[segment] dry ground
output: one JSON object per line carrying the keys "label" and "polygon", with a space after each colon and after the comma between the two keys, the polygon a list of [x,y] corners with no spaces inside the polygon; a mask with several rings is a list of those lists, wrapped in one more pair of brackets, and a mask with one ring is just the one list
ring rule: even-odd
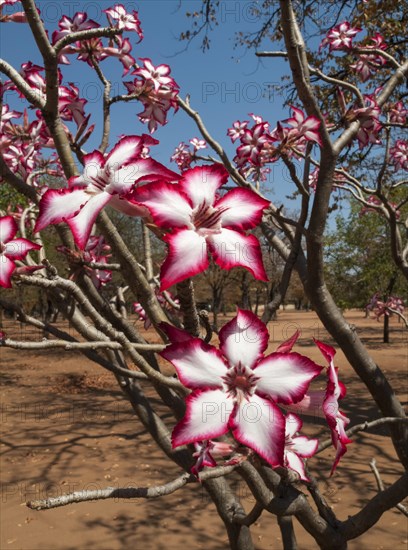
{"label": "dry ground", "polygon": [[[118,390],[113,377],[81,356],[69,351],[25,352],[2,348],[0,352],[2,377],[1,396],[2,443],[1,448],[1,550],[128,550],[172,550],[176,548],[218,550],[228,548],[223,526],[208,498],[199,485],[191,485],[165,498],[146,501],[105,501],[77,504],[49,511],[35,512],[25,506],[24,501],[89,488],[154,485],[169,481],[180,473],[175,465],[169,464],[132,413],[129,405]],[[335,475],[329,479],[333,451],[329,449],[308,463],[312,473],[318,478],[321,489],[340,519],[344,519],[375,494],[377,488],[368,462],[374,457],[386,485],[403,473],[384,427],[372,433],[362,433],[355,436]],[[346,314],[349,321],[355,324],[373,356],[387,374],[403,402],[407,403],[408,337],[396,320],[392,320],[391,345],[381,344],[381,323],[365,319],[362,312],[353,311]],[[287,312],[279,313],[278,321],[270,323],[270,350],[300,327],[302,334],[296,349],[321,363],[321,357],[311,342],[311,336],[332,342],[314,313]],[[395,509],[384,514],[381,520],[371,531],[349,545],[352,550],[407,549],[407,518]],[[352,424],[377,417],[378,413],[367,391],[339,352],[336,360],[342,377],[349,391],[342,408],[352,418]],[[280,533],[274,517],[264,513],[252,529],[257,550],[281,549]],[[40,339],[43,335],[7,321],[5,328],[10,337]],[[300,550],[316,548],[313,539],[296,523],[296,531]],[[246,509],[252,508],[253,500],[237,477],[235,483]],[[323,426],[306,425],[307,434],[327,433]],[[171,416],[155,401],[165,421],[172,425]]]}

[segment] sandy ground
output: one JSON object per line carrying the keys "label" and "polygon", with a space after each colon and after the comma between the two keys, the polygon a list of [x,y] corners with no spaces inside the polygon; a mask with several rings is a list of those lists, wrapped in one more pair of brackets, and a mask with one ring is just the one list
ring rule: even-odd
{"label": "sandy ground", "polygon": [[[112,487],[157,485],[171,480],[180,473],[178,467],[168,462],[133,415],[129,405],[118,390],[113,376],[79,355],[66,351],[49,351],[45,353],[31,353],[1,348],[1,416],[2,432],[1,455],[1,550],[87,550],[151,550],[195,549],[218,550],[228,548],[223,526],[206,494],[198,484],[190,485],[172,495],[161,499],[125,501],[113,500],[76,504],[53,510],[35,512],[24,506],[27,500],[59,495],[76,490]],[[317,478],[321,489],[341,520],[347,518],[376,493],[376,484],[369,466],[370,459],[375,458],[385,484],[391,483],[403,473],[384,427],[372,433],[358,433],[334,476],[330,479],[329,474],[333,453],[331,448],[309,461],[310,470]],[[363,312],[349,312],[346,318],[357,326],[360,334],[375,359],[388,376],[403,403],[407,403],[408,337],[396,320],[392,320],[391,344],[381,344],[381,323],[365,319]],[[276,322],[270,322],[271,350],[297,328],[303,331],[296,350],[310,356],[321,363],[321,357],[310,340],[312,336],[332,342],[314,313],[282,312]],[[394,509],[384,514],[380,522],[366,534],[348,545],[352,550],[407,549],[407,518]],[[352,425],[379,415],[365,388],[339,351],[336,362],[349,391],[342,408],[352,418]],[[279,530],[273,516],[264,513],[252,528],[256,549],[282,549]],[[40,340],[42,334],[6,321],[5,329],[10,337]],[[313,540],[296,522],[296,531],[300,550],[317,548]],[[232,477],[246,509],[253,507],[253,498],[238,477]],[[306,424],[306,433],[329,435],[323,426]],[[172,427],[171,415],[156,401],[157,407],[165,421]]]}

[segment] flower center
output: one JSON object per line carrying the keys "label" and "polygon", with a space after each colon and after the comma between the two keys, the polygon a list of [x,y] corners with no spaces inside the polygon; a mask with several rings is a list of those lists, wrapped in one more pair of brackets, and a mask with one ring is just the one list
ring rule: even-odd
{"label": "flower center", "polygon": [[207,205],[205,201],[198,206],[194,209],[191,218],[191,220],[196,230],[201,234],[205,236],[212,233],[220,233],[221,229],[221,219],[222,213],[228,208],[216,208]]}
{"label": "flower center", "polygon": [[239,364],[229,369],[223,379],[226,385],[228,394],[239,402],[252,396],[255,391],[258,378],[251,369],[239,363]]}

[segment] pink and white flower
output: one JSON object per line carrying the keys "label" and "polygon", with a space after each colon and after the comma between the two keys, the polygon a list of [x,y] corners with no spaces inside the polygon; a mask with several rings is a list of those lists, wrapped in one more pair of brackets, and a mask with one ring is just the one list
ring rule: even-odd
{"label": "pink and white flower", "polygon": [[309,439],[305,436],[296,436],[296,433],[299,432],[303,424],[300,418],[296,415],[292,413],[288,413],[286,417],[285,439],[284,460],[284,465],[298,474],[300,479],[304,481],[311,481],[307,476],[302,458],[310,458],[316,453],[318,446],[318,439]]}
{"label": "pink and white flower", "polygon": [[[155,289],[155,294],[158,301],[162,308],[173,315],[177,316],[180,312],[179,307],[179,299],[173,297],[171,293],[167,291],[166,293],[161,293],[157,287]],[[144,322],[144,329],[146,330],[152,325],[151,321],[142,305],[138,302],[133,302],[133,309],[135,313],[139,316],[139,320]]]}
{"label": "pink and white flower", "polygon": [[381,316],[385,315],[389,316],[393,313],[403,315],[404,311],[404,302],[400,297],[396,296],[390,296],[386,299],[382,299],[380,292],[376,292],[372,297],[369,303],[366,307],[367,311],[373,312],[378,322]]}
{"label": "pink and white flower", "polygon": [[108,57],[108,55],[105,51],[105,48],[100,38],[92,38],[87,40],[83,40],[76,42],[74,46],[69,46],[69,51],[63,50],[64,53],[78,53],[77,59],[86,62],[89,66],[93,67],[92,59],[98,62],[102,61]]}
{"label": "pink and white flower", "polygon": [[404,107],[403,101],[399,101],[394,104],[391,104],[389,109],[390,117],[390,122],[393,123],[400,124],[404,124],[406,123],[408,114],[408,110]]}
{"label": "pink and white flower", "polygon": [[241,144],[237,149],[237,159],[241,162],[249,162],[256,166],[261,164],[261,153],[265,145],[266,144],[272,141],[271,137],[266,128],[264,122],[260,122],[252,128],[245,128],[243,133],[240,137]]}
{"label": "pink and white flower", "polygon": [[79,97],[79,89],[73,83],[69,83],[69,87],[65,86],[59,86],[59,98],[58,102],[59,112],[63,120],[74,120],[79,128],[89,117],[85,117],[84,107],[88,100]]}
{"label": "pink and white flower", "polygon": [[347,450],[347,444],[352,443],[346,433],[346,428],[350,421],[339,409],[338,401],[342,399],[346,394],[346,389],[343,383],[338,380],[338,370],[334,365],[334,356],[336,352],[333,347],[316,340],[314,341],[329,364],[326,373],[328,377],[327,385],[325,391],[317,390],[308,391],[302,400],[285,406],[286,410],[315,417],[321,417],[325,418],[331,431],[332,442],[336,452],[330,475],[333,474],[341,458]]}
{"label": "pink and white flower", "polygon": [[215,458],[219,458],[229,456],[234,452],[235,448],[233,445],[225,442],[220,442],[209,440],[194,443],[197,452],[193,453],[193,457],[197,458],[196,462],[190,471],[198,478],[199,471],[204,467],[215,467],[217,464]]}
{"label": "pink and white flower", "polygon": [[87,242],[94,223],[98,214],[108,203],[115,208],[129,215],[147,215],[147,210],[126,199],[127,195],[135,185],[159,180],[164,181],[176,181],[179,176],[151,158],[141,158],[143,147],[156,144],[156,140],[147,135],[124,137],[118,142],[109,154],[105,156],[97,150],[84,156],[84,171],[82,175],[70,178],[67,189],[48,189],[42,198],[39,206],[40,211],[34,231],[39,231],[49,225],[65,221],[70,227],[76,243],[79,248],[83,249]]}
{"label": "pink and white flower", "polygon": [[325,397],[323,401],[322,408],[331,432],[332,442],[336,452],[334,461],[331,471],[331,476],[334,472],[340,459],[347,452],[347,444],[352,442],[348,437],[346,433],[346,428],[350,421],[339,409],[338,401],[344,397],[346,393],[346,387],[338,380],[338,370],[334,365],[334,357],[336,350],[330,346],[319,341],[314,341],[329,364],[327,371],[328,377],[328,382]]}
{"label": "pink and white flower", "polygon": [[228,180],[228,174],[223,165],[215,165],[196,167],[186,171],[177,185],[160,182],[139,188],[133,199],[149,209],[154,222],[158,227],[171,231],[164,238],[169,247],[169,253],[161,269],[161,290],[165,290],[174,284],[206,270],[209,264],[208,253],[212,255],[216,263],[224,269],[240,266],[246,268],[259,280],[268,280],[263,266],[259,243],[255,236],[245,234],[245,230],[255,227],[261,220],[263,210],[270,204],[251,190],[238,188],[228,192],[221,199],[217,194],[219,189]]}
{"label": "pink and white flower", "polygon": [[174,447],[218,437],[230,431],[236,441],[252,449],[273,466],[284,466],[285,418],[277,403],[295,403],[303,398],[312,379],[320,373],[322,368],[298,353],[278,351],[264,357],[268,344],[269,336],[265,325],[250,311],[238,310],[238,315],[220,330],[220,349],[205,343],[201,339],[191,337],[183,342],[177,339],[160,354],[172,363],[176,369],[181,382],[193,392],[186,398],[187,410],[185,416],[173,430],[172,441]]}
{"label": "pink and white flower", "polygon": [[200,140],[200,139],[195,137],[188,141],[192,144],[195,151],[199,151],[198,150],[207,148],[207,144],[205,140]]}
{"label": "pink and white flower", "polygon": [[308,141],[313,141],[322,146],[321,138],[318,130],[320,126],[320,121],[316,117],[312,116],[306,117],[303,111],[297,107],[291,106],[293,112],[292,117],[283,121],[290,126],[296,131],[292,132],[292,136],[295,132],[297,137],[304,137]]}
{"label": "pink and white flower", "polygon": [[329,51],[337,50],[350,49],[352,46],[352,40],[357,33],[361,32],[361,28],[355,28],[351,27],[350,22],[345,21],[334,27],[327,32],[326,36],[322,41],[319,49],[323,48],[324,46],[329,45]]}
{"label": "pink and white flower", "polygon": [[162,64],[155,67],[149,58],[140,58],[144,65],[144,67],[140,68],[134,70],[132,74],[138,75],[145,79],[146,82],[151,82],[153,85],[156,92],[163,88],[172,89],[178,89],[178,85],[173,78],[169,76],[171,71],[170,67],[168,65]]}
{"label": "pink and white flower", "polygon": [[102,11],[107,14],[109,21],[112,25],[112,20],[116,22],[116,28],[125,30],[126,31],[134,31],[139,35],[139,39],[142,40],[143,38],[143,33],[140,25],[140,21],[138,17],[138,12],[134,10],[130,13],[127,12],[125,8],[122,4],[118,4],[113,7]]}
{"label": "pink and white flower", "polygon": [[242,122],[238,121],[235,121],[232,127],[228,129],[227,134],[231,139],[233,143],[238,139],[239,139],[244,135],[246,127],[248,126],[249,122],[247,121]]}
{"label": "pink and white flower", "polygon": [[390,148],[390,158],[394,165],[396,171],[401,169],[402,170],[408,171],[408,141],[400,139],[395,142],[394,146]]}
{"label": "pink and white flower", "polygon": [[[15,261],[24,259],[30,250],[39,250],[41,246],[25,238],[14,238],[18,230],[17,223],[11,215],[0,217],[0,286],[7,288],[11,288],[11,277],[17,268]],[[35,266],[36,270],[44,266]],[[31,266],[31,271],[34,271],[34,266]]]}
{"label": "pink and white flower", "polygon": [[163,125],[167,124],[167,113],[172,107],[176,113],[178,109],[177,95],[178,97],[179,88],[175,80],[170,76],[170,67],[167,65],[160,65],[155,68],[150,59],[146,58],[142,60],[145,66],[134,70],[132,74],[138,75],[133,82],[124,82],[129,94],[131,94],[138,98],[144,105],[144,111],[138,114],[139,119],[144,123],[148,124],[149,130],[152,134],[157,128],[158,124]]}
{"label": "pink and white flower", "polygon": [[364,97],[368,107],[360,108],[351,108],[346,116],[351,120],[360,120],[360,127],[356,137],[359,143],[359,148],[361,149],[369,144],[381,144],[381,140],[379,139],[379,135],[382,129],[382,125],[379,119],[381,112],[381,110],[376,101],[372,96],[368,95]]}
{"label": "pink and white flower", "polygon": [[176,163],[180,171],[184,172],[185,170],[189,169],[193,160],[194,156],[190,149],[188,145],[183,142],[181,142],[175,149],[173,154],[170,159]]}
{"label": "pink and white flower", "polygon": [[[367,54],[359,54],[356,63],[350,65],[359,75],[362,81],[363,82],[367,81],[379,68],[387,63],[386,59],[383,56],[376,54],[371,55]],[[382,35],[376,32],[375,36],[369,39],[369,44],[362,46],[366,49],[386,50],[387,46]]]}
{"label": "pink and white flower", "polygon": [[52,40],[54,44],[63,37],[71,34],[77,32],[100,27],[98,23],[88,18],[87,14],[83,12],[77,12],[72,19],[64,14],[58,24],[60,31],[54,31],[52,35]]}

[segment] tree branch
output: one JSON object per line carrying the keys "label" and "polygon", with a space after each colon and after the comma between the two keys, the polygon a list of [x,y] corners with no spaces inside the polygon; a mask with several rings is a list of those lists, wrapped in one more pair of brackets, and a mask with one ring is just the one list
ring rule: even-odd
{"label": "tree branch", "polygon": [[383,514],[386,511],[400,503],[408,494],[408,472],[405,472],[395,483],[388,488],[380,492],[369,501],[364,508],[344,522],[342,524],[341,528],[347,540],[356,538],[365,532],[377,522]]}
{"label": "tree branch", "polygon": [[[373,458],[370,462],[370,467],[373,472],[374,475],[377,483],[378,490],[380,491],[384,491],[385,487],[383,483],[379,472],[376,466],[376,462]],[[403,505],[399,503],[395,507],[400,511],[406,516],[408,517],[408,512],[407,508]]]}
{"label": "tree branch", "polygon": [[[408,424],[408,418],[404,417],[403,418],[397,417],[383,417],[370,422],[367,421],[363,423],[354,426],[345,432],[349,438],[360,431],[366,431],[378,426],[386,424]],[[316,454],[321,452],[332,445],[331,439],[327,439],[319,444]]]}
{"label": "tree branch", "polygon": [[15,69],[4,60],[0,58],[0,71],[10,78],[10,79],[29,102],[38,108],[43,109],[46,103],[44,95],[38,90],[34,90]]}

